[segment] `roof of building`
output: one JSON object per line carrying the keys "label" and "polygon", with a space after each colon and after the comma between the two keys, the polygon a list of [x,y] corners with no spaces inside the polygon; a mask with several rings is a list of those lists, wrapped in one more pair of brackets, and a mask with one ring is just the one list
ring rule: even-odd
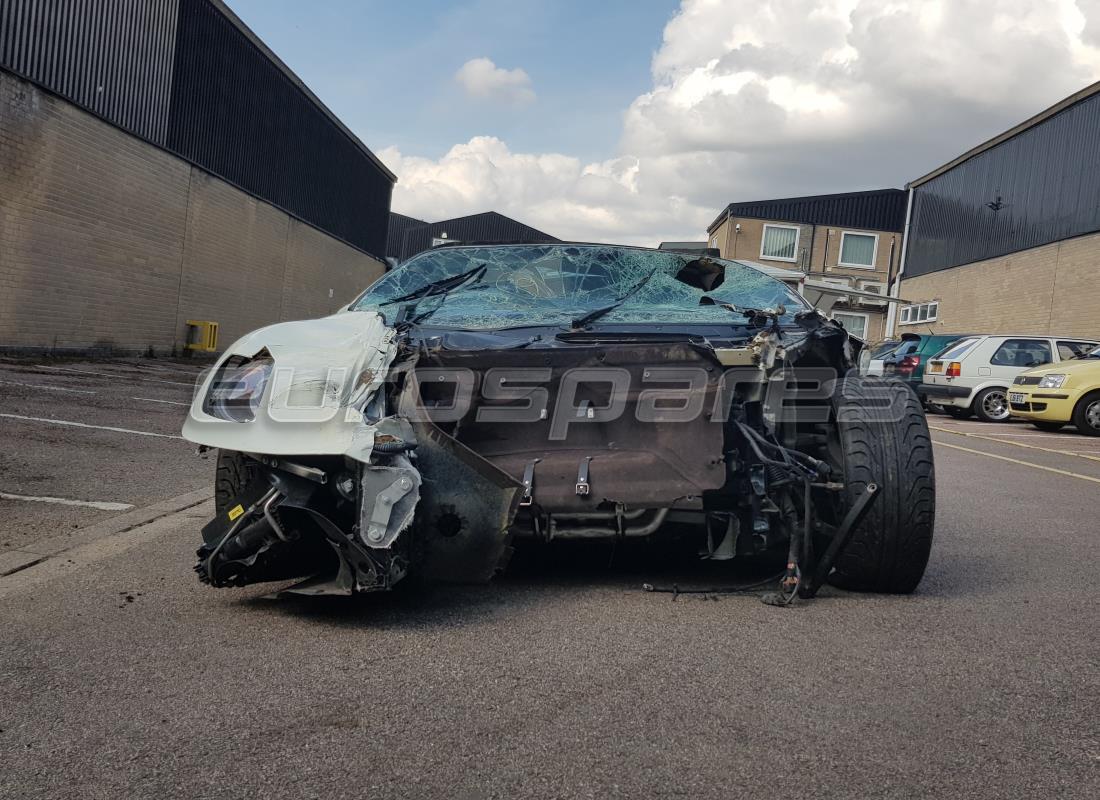
{"label": "roof of building", "polygon": [[1036,126],[1057,114],[1082,101],[1089,99],[1100,92],[1100,82],[1096,82],[1067,97],[1009,129],[967,151],[943,165],[912,181],[906,186],[910,188],[918,186],[956,167],[974,157]]}
{"label": "roof of building", "polygon": [[[555,243],[562,240],[497,212],[490,211],[471,215],[417,225],[406,224],[401,231],[401,241],[387,245],[387,255],[392,255],[402,261],[431,247],[433,239],[445,239],[456,242],[501,243]],[[391,217],[391,231],[394,225],[404,225],[400,220],[395,223]],[[417,220],[404,216],[404,220]]]}
{"label": "roof of building", "polygon": [[877,190],[730,203],[707,228],[710,233],[728,216],[875,230],[899,232],[903,230],[906,210],[907,194],[904,190],[891,188]]}
{"label": "roof of building", "polygon": [[705,249],[709,246],[707,241],[668,241],[659,243],[658,250],[688,250],[692,251]]}

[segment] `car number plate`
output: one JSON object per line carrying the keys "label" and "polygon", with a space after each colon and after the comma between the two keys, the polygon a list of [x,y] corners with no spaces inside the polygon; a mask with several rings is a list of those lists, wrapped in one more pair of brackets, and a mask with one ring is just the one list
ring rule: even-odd
{"label": "car number plate", "polygon": [[938,362],[932,362],[929,366],[929,373],[940,373],[943,371],[943,367],[942,363]]}
{"label": "car number plate", "polygon": [[1015,403],[1023,403],[1027,402],[1025,394],[1013,392],[1009,394],[1009,398],[1010,402]]}

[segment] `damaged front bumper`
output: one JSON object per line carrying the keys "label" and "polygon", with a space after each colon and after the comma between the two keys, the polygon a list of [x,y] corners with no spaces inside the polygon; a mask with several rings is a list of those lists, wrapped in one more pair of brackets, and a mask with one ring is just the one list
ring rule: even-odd
{"label": "damaged front bumper", "polygon": [[[809,317],[802,332],[771,327],[717,344],[700,335],[560,333],[548,343],[528,349],[534,338],[502,345],[492,335],[402,337],[375,312],[352,312],[314,321],[270,326],[235,343],[199,388],[184,427],[184,438],[219,451],[218,516],[205,527],[196,570],[203,581],[218,587],[297,578],[303,581],[287,591],[311,594],[343,594],[387,590],[413,572],[428,580],[486,582],[507,563],[515,534],[545,539],[649,536],[671,517],[720,522],[726,531],[744,531],[744,541],[756,540],[764,520],[780,512],[763,496],[764,474],[750,473],[737,441],[748,409],[762,408],[764,387],[780,362],[850,363],[849,338],[833,324]],[[434,396],[436,373],[469,375],[482,392],[478,405],[443,423],[435,413],[408,413],[447,399]],[[241,418],[221,419],[211,396],[234,399],[233,363],[247,368],[254,403]],[[263,359],[265,384],[257,391],[257,359]],[[668,387],[686,383],[692,390],[681,398]],[[725,380],[737,367],[745,371],[736,383]]]}
{"label": "damaged front bumper", "polygon": [[[353,313],[302,323],[287,323],[258,331],[234,344],[204,380],[193,402],[182,434],[203,447],[218,448],[227,459],[225,480],[219,482],[219,515],[205,527],[196,570],[203,581],[216,586],[233,586],[298,577],[307,579],[289,591],[313,594],[344,594],[388,589],[405,577],[414,561],[424,577],[475,581],[488,579],[500,568],[508,553],[508,529],[519,503],[521,484],[428,422],[414,423],[388,415],[384,387],[397,353],[393,330],[375,313]],[[232,360],[247,362],[261,355],[273,362],[262,397],[246,422],[221,419],[211,412],[208,398],[233,388]]]}
{"label": "damaged front bumper", "polygon": [[[244,491],[223,503],[225,509],[205,527],[196,570],[203,581],[219,587],[295,578],[306,579],[285,591],[303,594],[344,594],[388,590],[407,575],[414,564],[422,578],[485,582],[503,565],[509,552],[509,528],[518,503],[520,485],[440,431],[426,427],[419,439],[406,427],[405,435],[379,434],[380,445],[400,441],[404,448],[375,453],[368,463],[353,465],[346,459],[311,459],[312,463],[259,455],[231,454],[252,476]],[[414,466],[417,447],[430,456]],[[418,516],[432,524],[417,524]]]}

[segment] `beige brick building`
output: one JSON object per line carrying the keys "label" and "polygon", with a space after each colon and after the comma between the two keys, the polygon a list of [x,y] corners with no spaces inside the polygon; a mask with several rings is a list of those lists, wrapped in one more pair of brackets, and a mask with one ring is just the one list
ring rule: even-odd
{"label": "beige brick building", "polygon": [[896,295],[911,302],[900,306],[891,321],[896,332],[914,331],[1051,334],[1093,338],[1100,336],[1100,132],[1100,82],[1077,93],[911,183],[905,256]]}
{"label": "beige brick building", "polygon": [[[347,303],[383,272],[392,176],[219,1],[197,0],[180,7],[175,0],[118,0],[132,13],[98,20],[73,16],[70,34],[79,38],[102,24],[86,48],[75,48],[47,23],[48,14],[25,14],[27,0],[0,4],[0,26],[20,35],[0,40],[0,349],[179,351],[186,340],[188,319],[219,322],[221,348],[248,331],[273,322],[325,315]],[[194,65],[210,58],[203,25],[218,33],[222,60],[245,59],[237,70],[214,76]],[[249,93],[266,85],[277,102],[270,108],[245,107]],[[55,16],[77,13],[62,0],[42,0]],[[125,57],[125,44],[139,37],[146,60]],[[165,61],[176,63],[171,82],[162,76]],[[202,107],[228,98],[243,105]],[[88,79],[73,84],[65,74]],[[173,95],[191,90],[186,101]],[[254,126],[253,117],[272,116]]]}
{"label": "beige brick building", "polygon": [[[899,189],[883,190],[730,204],[708,228],[708,246],[719,250],[723,258],[752,262],[803,272],[809,280],[862,291],[886,295],[899,263],[906,194]],[[842,322],[852,333],[873,343],[884,339],[887,303],[847,296],[835,305],[830,315]]]}

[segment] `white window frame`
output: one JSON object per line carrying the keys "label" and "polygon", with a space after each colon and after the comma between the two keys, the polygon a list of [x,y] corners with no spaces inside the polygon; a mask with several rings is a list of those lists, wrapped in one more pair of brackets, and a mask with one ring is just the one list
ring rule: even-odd
{"label": "white window frame", "polygon": [[718,235],[716,234],[711,237],[709,247],[712,249],[718,249]]}
{"label": "white window frame", "polygon": [[[902,307],[899,312],[899,324],[904,325],[921,325],[938,321],[938,310],[940,303],[939,301],[930,301],[925,303],[913,304]],[[919,319],[919,313],[924,308],[926,315],[925,319]]]}
{"label": "white window frame", "polygon": [[869,334],[870,322],[871,314],[864,312],[844,310],[832,312],[831,316],[835,320],[838,315],[844,316],[859,317],[864,320],[864,324],[862,338],[866,340]]}
{"label": "white window frame", "polygon": [[[839,250],[837,256],[838,260],[837,265],[843,267],[848,268],[870,270],[872,271],[876,269],[878,248],[879,244],[879,234],[861,231],[848,231],[846,230],[841,232],[841,238]],[[872,237],[874,241],[872,259],[871,265],[848,263],[841,260],[844,249],[844,238],[849,235]]]}
{"label": "white window frame", "polygon": [[[799,259],[799,252],[800,236],[801,230],[799,226],[785,225],[765,223],[762,230],[760,253],[760,258],[766,260],[787,262],[788,263],[797,263]],[[794,230],[796,234],[794,244],[794,257],[789,258],[774,256],[766,256],[764,253],[764,248],[767,236],[767,232],[769,228],[783,229],[788,230]]]}

